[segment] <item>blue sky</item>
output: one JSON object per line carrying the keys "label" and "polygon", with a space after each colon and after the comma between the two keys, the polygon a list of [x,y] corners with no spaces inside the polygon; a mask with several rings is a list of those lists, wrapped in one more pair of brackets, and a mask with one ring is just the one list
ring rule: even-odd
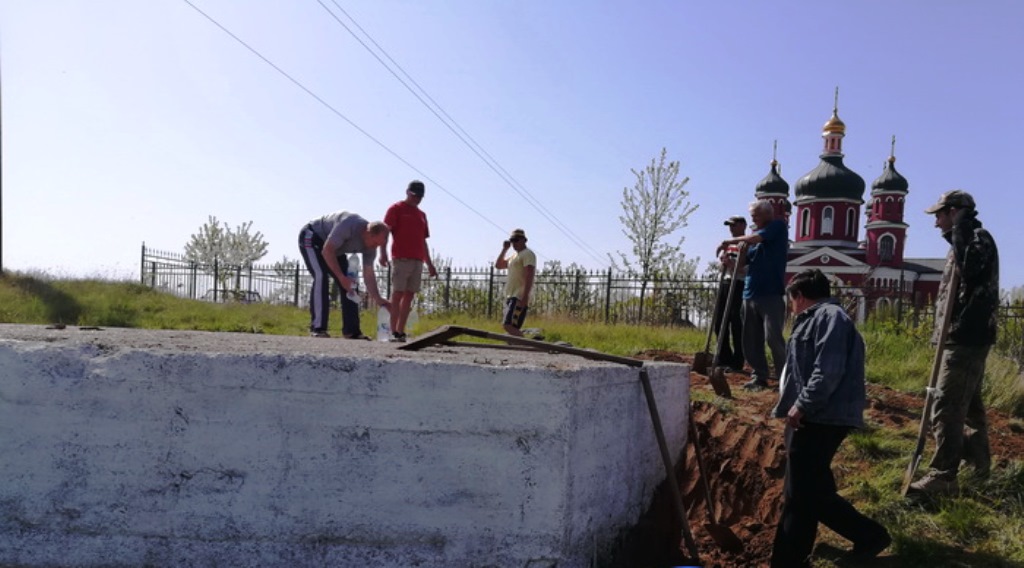
{"label": "blue sky", "polygon": [[[296,81],[291,81],[182,0],[0,0],[0,62],[3,114],[3,265],[14,270],[40,269],[58,275],[137,278],[141,244],[177,253],[210,214],[234,226],[250,220],[271,244],[266,262],[295,257],[297,232],[309,219],[341,208],[379,219],[414,177],[426,180],[432,249],[458,266],[489,264],[509,229],[523,226],[540,258],[603,269],[609,252],[630,250],[619,221],[621,192],[664,146],[680,166],[697,209],[683,233],[685,253],[705,265],[725,232],[724,217],[745,213],[755,185],[768,171],[775,139],[783,176],[792,185],[819,162],[821,127],[831,114],[835,86],[840,87],[839,114],[846,124],[845,163],[870,183],[880,174],[895,134],[897,169],[909,180],[907,257],[942,257],[947,246],[923,210],[944,190],[962,187],[975,195],[982,220],[1003,246],[1002,287],[1024,285],[1024,268],[1006,255],[1024,204],[1018,188],[1024,118],[1022,71],[1024,4],[1013,0],[968,3],[953,1],[766,2],[519,0],[188,0]],[[372,48],[375,42],[447,113],[516,183],[504,180],[399,82],[335,17]]]}

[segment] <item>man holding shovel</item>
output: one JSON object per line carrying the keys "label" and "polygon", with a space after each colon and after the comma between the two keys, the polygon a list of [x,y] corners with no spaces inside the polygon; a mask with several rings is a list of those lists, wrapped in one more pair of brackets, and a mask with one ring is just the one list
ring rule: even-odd
{"label": "man holding shovel", "polygon": [[[927,474],[909,486],[907,496],[952,494],[957,491],[957,473],[962,459],[972,466],[979,477],[988,476],[991,464],[986,419],[981,390],[987,355],[996,338],[996,315],[999,299],[999,282],[998,251],[994,239],[977,218],[974,198],[960,189],[942,193],[937,203],[925,210],[935,216],[935,225],[951,245],[944,271],[936,305],[943,307],[949,294],[954,294],[945,344],[936,347],[942,350],[936,382],[931,396],[930,419],[932,433],[936,441],[936,449]],[[959,272],[959,290],[950,287],[954,270]],[[942,330],[937,327],[932,341],[942,336]],[[936,313],[936,321],[943,322],[943,313]]]}
{"label": "man holding shovel", "polygon": [[[713,328],[720,334],[722,327],[722,317],[726,318],[727,323],[726,332],[719,340],[721,347],[719,358],[720,363],[737,371],[742,371],[744,364],[742,344],[742,312],[743,280],[746,275],[746,267],[741,265],[736,272],[736,264],[740,259],[740,245],[730,245],[719,255],[724,276],[721,282],[715,309]],[[723,223],[728,226],[732,237],[742,237],[746,232],[747,222],[743,216],[731,216]],[[728,304],[729,313],[724,313]],[[738,282],[733,283],[734,274]]]}
{"label": "man holding shovel", "polygon": [[769,367],[765,351],[766,342],[771,352],[776,378],[780,377],[786,345],[783,333],[786,311],[784,296],[788,246],[788,228],[784,220],[775,218],[773,204],[763,199],[750,203],[749,210],[756,232],[723,240],[715,252],[720,254],[730,246],[744,243],[748,245],[744,257],[747,267],[743,293],[743,353],[752,370],[752,379],[743,386],[749,390],[762,390],[768,387]]}

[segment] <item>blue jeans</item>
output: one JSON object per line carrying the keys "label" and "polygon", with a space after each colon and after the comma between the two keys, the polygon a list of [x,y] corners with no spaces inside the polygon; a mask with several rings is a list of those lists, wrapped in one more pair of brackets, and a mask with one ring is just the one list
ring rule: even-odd
{"label": "blue jeans", "polygon": [[766,384],[769,377],[769,369],[765,349],[766,340],[772,356],[776,379],[782,376],[782,369],[785,362],[786,346],[783,334],[783,328],[786,317],[786,305],[783,297],[771,295],[745,299],[743,303],[743,353],[752,370],[752,379]]}

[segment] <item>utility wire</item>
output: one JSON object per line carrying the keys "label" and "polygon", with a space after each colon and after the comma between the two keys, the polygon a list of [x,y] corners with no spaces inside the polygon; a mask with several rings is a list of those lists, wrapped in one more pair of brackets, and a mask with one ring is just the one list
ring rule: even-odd
{"label": "utility wire", "polygon": [[431,97],[427,91],[396,62],[349,13],[342,8],[336,0],[331,0],[335,7],[350,20],[353,24],[395,68],[417,88],[414,89],[346,24],[321,0],[317,0],[327,13],[355,39],[411,93],[422,104],[511,188],[561,232],[582,250],[603,265],[608,263],[599,257],[595,250],[563,223],[538,200],[502,166],[470,135]]}
{"label": "utility wire", "polygon": [[482,219],[504,233],[507,229],[499,225],[478,211],[448,190],[372,135],[343,114],[326,101],[267,58],[258,51],[199,8],[189,0],[182,0],[200,14],[287,79],[316,100],[325,107],[391,155],[437,187]]}

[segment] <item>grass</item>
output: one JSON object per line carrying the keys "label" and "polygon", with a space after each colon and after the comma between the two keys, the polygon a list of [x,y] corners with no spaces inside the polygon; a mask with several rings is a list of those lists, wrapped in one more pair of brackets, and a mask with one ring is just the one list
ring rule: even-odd
{"label": "grass", "polygon": [[[962,496],[926,505],[913,504],[899,497],[898,489],[918,432],[916,423],[895,431],[874,426],[851,435],[838,454],[836,471],[845,495],[862,511],[891,529],[901,566],[931,568],[938,566],[1024,566],[1024,465],[1018,456],[1010,456],[1009,466],[995,469],[990,480],[971,480]],[[100,280],[54,280],[30,275],[8,274],[0,277],[0,323],[87,325],[305,335],[310,315],[300,308],[262,304],[214,304],[177,298],[138,284]],[[692,353],[702,350],[706,336],[699,330],[662,327],[595,324],[556,319],[530,318],[528,326],[541,328],[546,341],[565,341],[616,355],[631,356],[650,348]],[[867,373],[869,381],[903,391],[921,393],[931,370],[934,355],[927,330],[904,327],[890,322],[874,322],[861,327],[867,346]],[[1018,365],[993,349],[987,365],[984,393],[987,405],[1024,418],[1024,390]],[[419,334],[448,323],[500,332],[497,320],[424,316],[409,330]],[[695,391],[694,400],[711,400],[724,412],[732,411],[732,402]],[[838,543],[842,540],[823,529],[821,540]],[[828,558],[815,560],[819,568],[839,566]],[[375,321],[375,314],[364,313],[364,331]]]}

